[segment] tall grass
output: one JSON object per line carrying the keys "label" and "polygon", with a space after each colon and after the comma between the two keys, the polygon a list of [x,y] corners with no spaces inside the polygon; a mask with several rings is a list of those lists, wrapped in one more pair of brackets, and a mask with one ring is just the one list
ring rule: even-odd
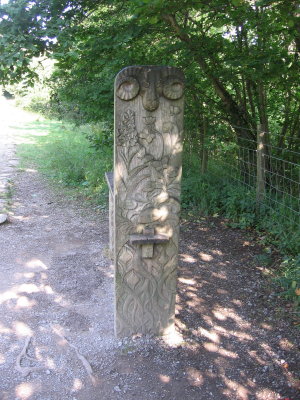
{"label": "tall grass", "polygon": [[[40,171],[49,178],[62,185],[75,188],[79,192],[91,198],[100,205],[104,205],[106,200],[107,189],[104,176],[105,172],[111,170],[112,166],[112,151],[111,146],[105,145],[95,148],[88,139],[86,134],[87,126],[82,127],[78,127],[55,121],[45,121],[41,122],[37,121],[26,125],[23,128],[32,133],[30,143],[20,145],[18,151],[24,166],[35,164]],[[93,132],[97,132],[98,137],[101,138],[101,125],[97,129],[94,125]]]}

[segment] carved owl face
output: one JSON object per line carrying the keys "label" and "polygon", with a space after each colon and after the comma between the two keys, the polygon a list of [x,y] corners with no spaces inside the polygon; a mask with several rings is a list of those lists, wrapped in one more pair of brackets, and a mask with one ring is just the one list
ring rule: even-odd
{"label": "carved owl face", "polygon": [[175,101],[179,99],[183,96],[184,86],[184,80],[183,73],[176,68],[172,67],[150,66],[134,66],[132,67],[128,67],[120,71],[116,78],[116,96],[120,99],[126,101],[132,100],[139,95],[142,97],[142,101],[144,108],[148,111],[155,111],[158,107],[160,97],[165,97],[166,99]]}

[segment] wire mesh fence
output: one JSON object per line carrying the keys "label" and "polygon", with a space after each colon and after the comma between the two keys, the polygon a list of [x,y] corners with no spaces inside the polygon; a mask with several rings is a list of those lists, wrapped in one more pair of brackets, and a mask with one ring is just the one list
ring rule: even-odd
{"label": "wire mesh fence", "polygon": [[217,157],[219,164],[223,166],[222,172],[237,183],[245,186],[256,192],[256,203],[258,212],[263,212],[267,207],[269,212],[279,213],[290,220],[294,224],[298,225],[300,230],[300,139],[295,137],[285,143],[282,138],[273,133],[265,132],[259,127],[257,132],[252,132],[253,139],[246,137],[232,146],[226,146],[216,154],[210,156]]}

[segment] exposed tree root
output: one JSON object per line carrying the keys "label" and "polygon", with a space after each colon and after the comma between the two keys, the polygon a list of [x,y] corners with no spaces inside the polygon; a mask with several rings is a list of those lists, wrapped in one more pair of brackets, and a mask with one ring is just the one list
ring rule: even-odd
{"label": "exposed tree root", "polygon": [[80,353],[77,347],[73,344],[62,334],[56,329],[54,328],[55,333],[68,343],[70,347],[74,349],[76,354],[78,358],[81,362],[86,371],[90,378],[93,384],[97,383],[96,382],[94,375],[93,377],[93,372],[92,368],[90,364],[85,357],[81,354]]}
{"label": "exposed tree root", "polygon": [[44,366],[42,367],[23,367],[21,364],[23,358],[25,358],[31,361],[37,361],[31,357],[27,355],[27,350],[29,346],[32,336],[28,336],[26,339],[23,349],[17,357],[16,361],[16,365],[15,367],[22,375],[24,377],[28,376],[31,372],[33,372],[41,370],[45,368]]}

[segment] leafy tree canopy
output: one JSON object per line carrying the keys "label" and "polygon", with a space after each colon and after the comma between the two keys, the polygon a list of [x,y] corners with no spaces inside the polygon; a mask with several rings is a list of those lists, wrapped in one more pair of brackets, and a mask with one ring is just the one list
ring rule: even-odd
{"label": "leafy tree canopy", "polygon": [[295,135],[295,124],[299,115],[299,103],[300,99],[298,81],[300,38],[299,2],[291,0],[106,0],[99,1],[89,0],[66,1],[61,0],[10,0],[0,7],[0,78],[2,83],[16,81],[25,77],[30,84],[36,73],[30,67],[30,59],[40,54],[47,54],[57,60],[57,67],[52,84],[57,97],[61,101],[80,103],[80,110],[90,119],[100,119],[112,106],[112,79],[119,69],[129,64],[169,64],[181,67],[187,76],[187,106],[192,112],[187,125],[202,130],[203,118],[218,116],[220,120],[227,121],[235,130],[238,138],[253,138],[251,132],[259,122],[269,129],[270,120],[277,121],[283,135]]}

